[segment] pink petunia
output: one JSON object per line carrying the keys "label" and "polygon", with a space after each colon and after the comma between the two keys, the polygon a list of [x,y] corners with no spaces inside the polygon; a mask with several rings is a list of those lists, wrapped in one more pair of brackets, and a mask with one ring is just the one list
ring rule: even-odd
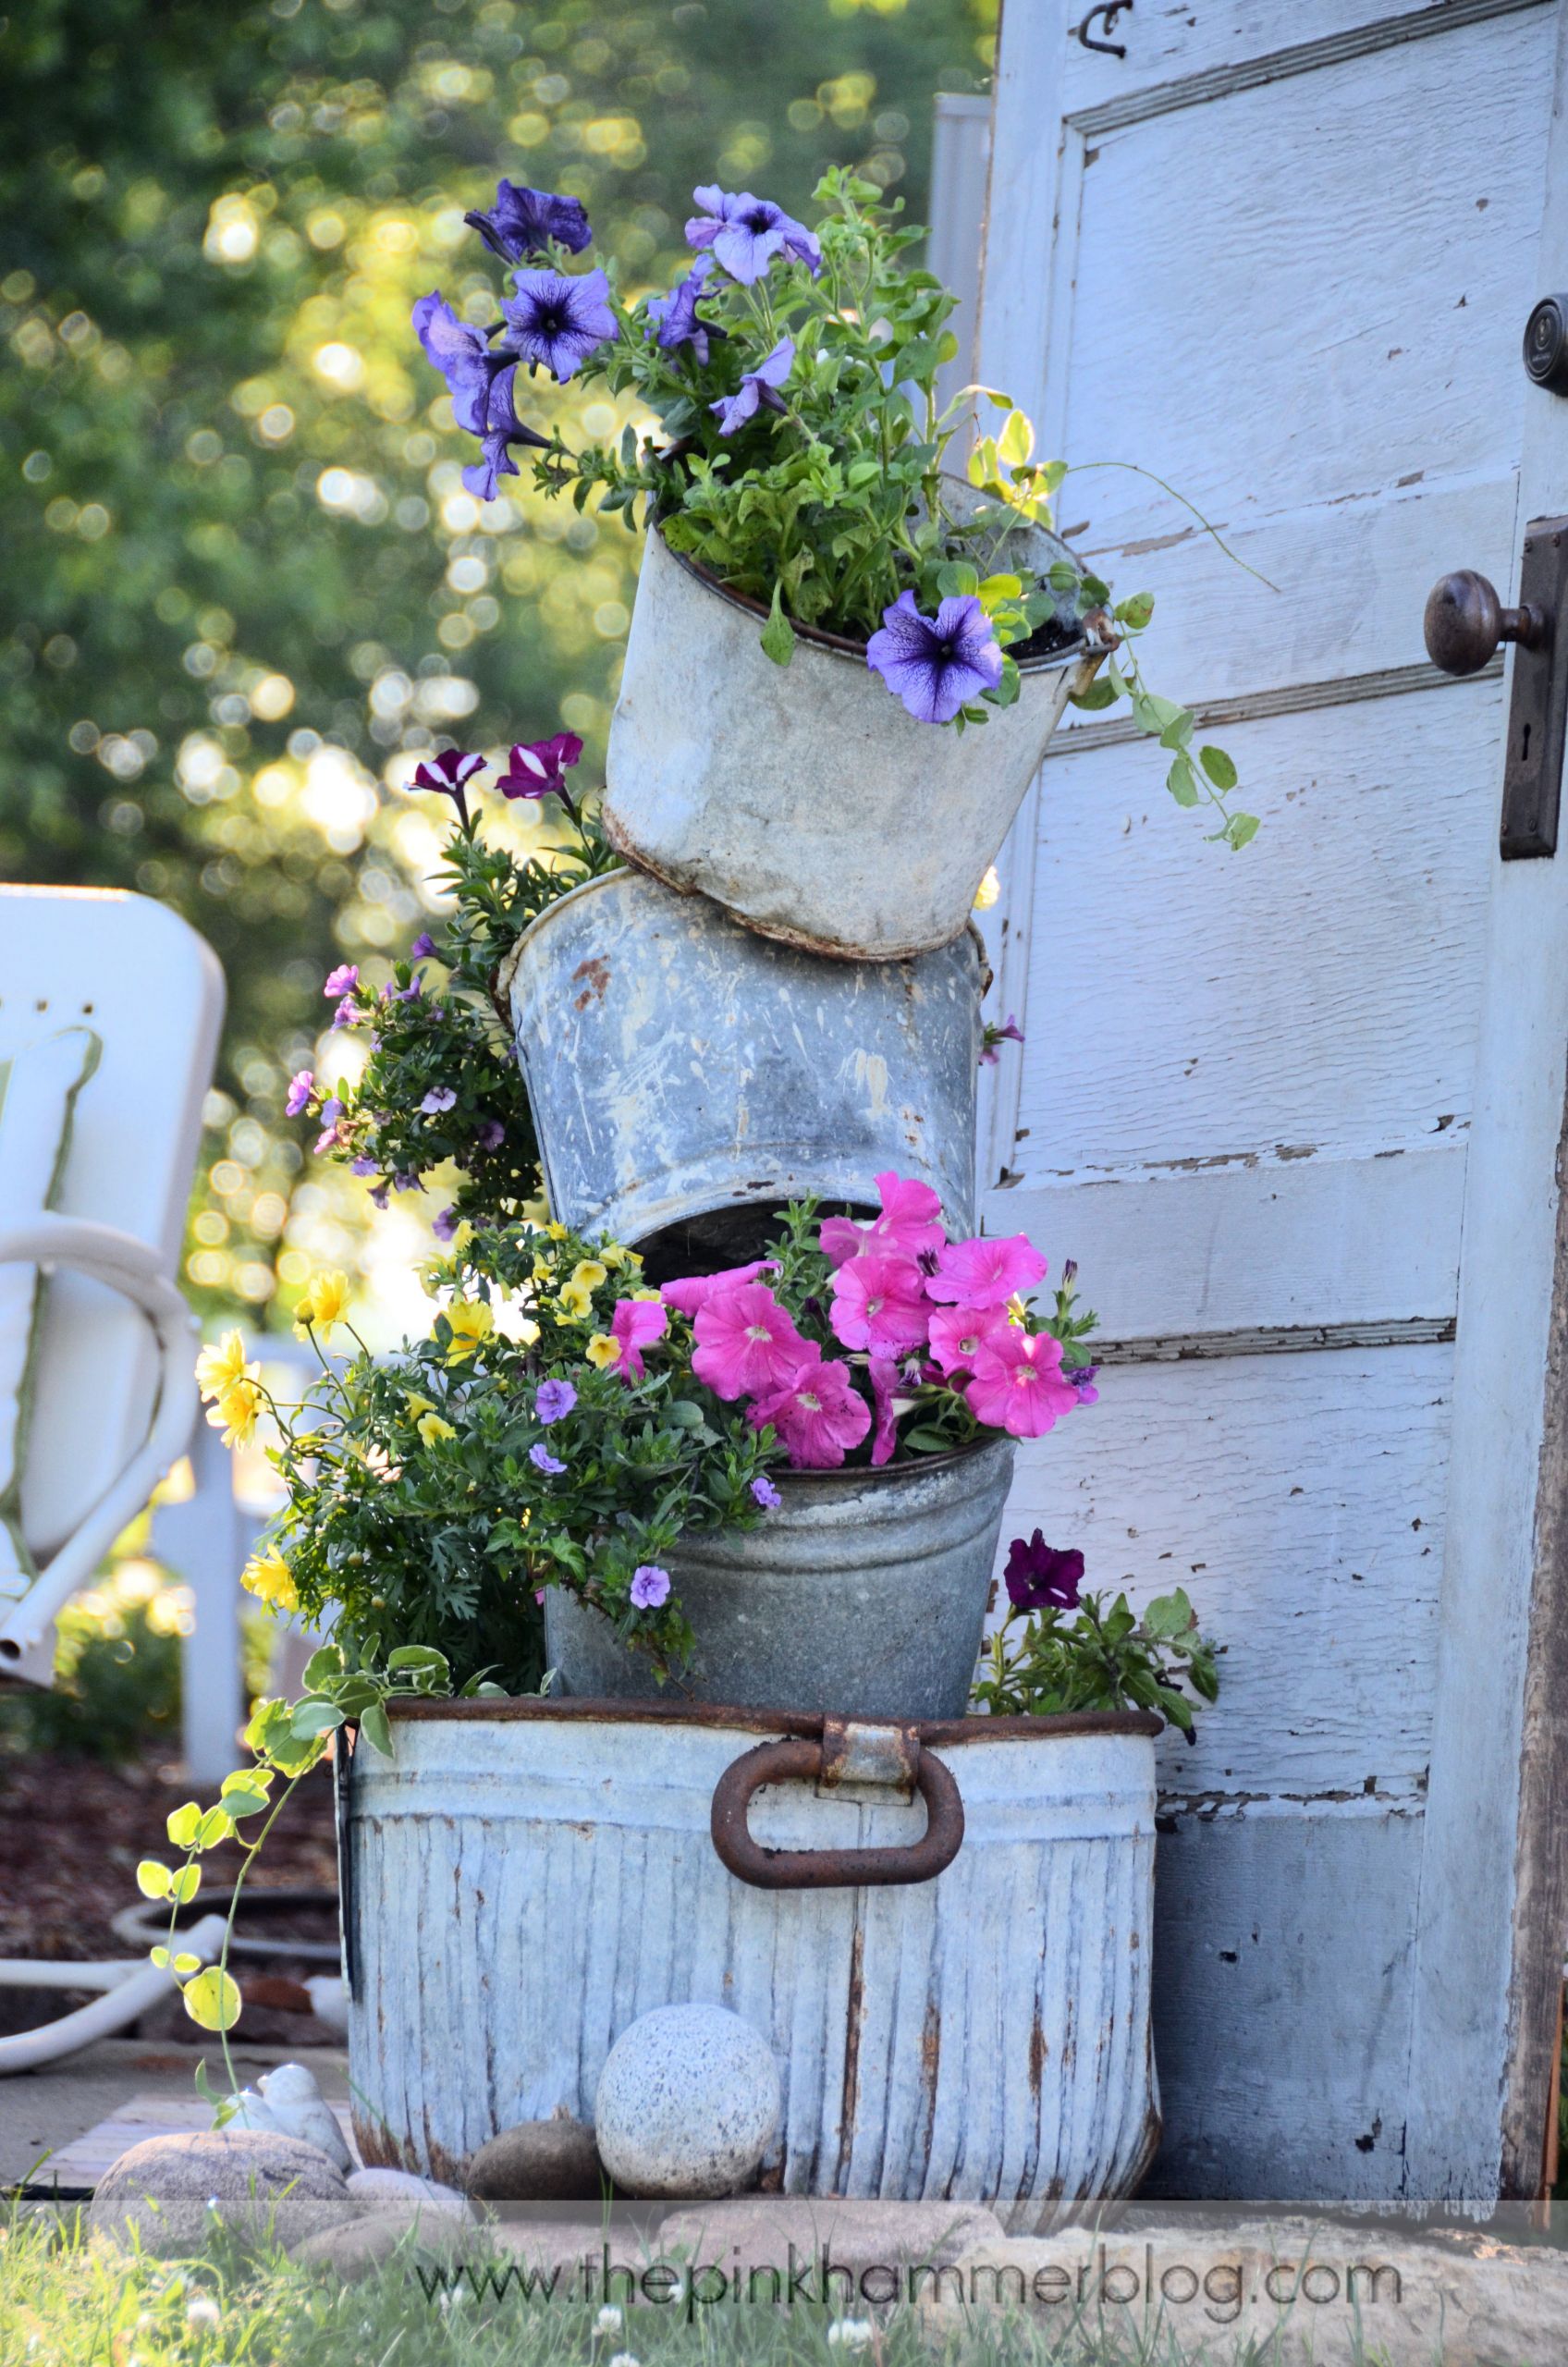
{"label": "pink petunia", "polygon": [[901,1178],[890,1171],[876,1176],[882,1213],[865,1224],[849,1218],[829,1218],[820,1227],[819,1241],[823,1252],[836,1268],[861,1255],[891,1252],[913,1258],[941,1249],[946,1238],[940,1220],[940,1198],[934,1189],[913,1178]]}
{"label": "pink petunia", "polygon": [[755,1282],[707,1297],[695,1314],[692,1372],[722,1399],[732,1400],[783,1389],[810,1355],[815,1354],[767,1286]]}
{"label": "pink petunia", "polygon": [[1048,1333],[1029,1334],[1011,1326],[1007,1339],[983,1345],[976,1353],[965,1401],[977,1421],[1018,1438],[1035,1438],[1050,1430],[1057,1420],[1078,1406],[1078,1394],[1061,1370],[1061,1343]]}
{"label": "pink petunia", "polygon": [[930,1310],[925,1298],[925,1277],[911,1258],[890,1255],[862,1255],[841,1265],[832,1278],[831,1328],[844,1346],[869,1351],[874,1356],[897,1357],[925,1344]]}
{"label": "pink petunia", "polygon": [[1013,1327],[1001,1308],[977,1310],[967,1307],[944,1307],[932,1310],[929,1335],[930,1354],[946,1379],[972,1369],[975,1354],[985,1344],[1001,1345]]}
{"label": "pink petunia", "polygon": [[925,1285],[931,1298],[979,1310],[1001,1307],[1015,1294],[1027,1291],[1045,1277],[1047,1264],[1023,1234],[1006,1238],[975,1238],[945,1245],[937,1254],[937,1270]]}
{"label": "pink petunia", "polygon": [[708,1275],[680,1279],[661,1286],[661,1295],[666,1304],[689,1318],[693,1317],[715,1295],[756,1281],[763,1273],[778,1271],[778,1260],[759,1259],[743,1266]]}
{"label": "pink petunia", "polygon": [[899,1367],[891,1359],[873,1357],[868,1367],[873,1394],[876,1424],[871,1457],[872,1466],[880,1467],[892,1459],[897,1441],[895,1399],[899,1380]]}
{"label": "pink petunia", "polygon": [[824,1360],[819,1348],[813,1343],[788,1384],[759,1399],[748,1409],[748,1420],[758,1430],[771,1424],[783,1442],[793,1468],[815,1469],[835,1467],[843,1462],[846,1451],[863,1441],[872,1424],[871,1410],[851,1385],[844,1366]]}
{"label": "pink petunia", "polygon": [[612,1336],[620,1343],[621,1355],[617,1369],[629,1380],[639,1381],[645,1376],[642,1350],[663,1337],[668,1330],[668,1318],[667,1309],[655,1301],[628,1299],[618,1302],[613,1311],[610,1328]]}

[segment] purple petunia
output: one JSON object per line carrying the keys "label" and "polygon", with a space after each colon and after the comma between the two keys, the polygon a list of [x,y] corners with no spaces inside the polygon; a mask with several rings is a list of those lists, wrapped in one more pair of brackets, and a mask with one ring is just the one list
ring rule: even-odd
{"label": "purple petunia", "polygon": [[470,820],[464,786],[484,767],[485,760],[483,754],[447,749],[429,762],[423,762],[417,767],[410,785],[410,789],[444,794],[452,798],[462,825],[466,828]]}
{"label": "purple petunia", "polygon": [[417,300],[411,314],[412,325],[428,359],[446,379],[457,423],[477,435],[484,435],[489,423],[490,392],[494,380],[517,357],[504,350],[492,351],[486,332],[461,321],[438,289]]}
{"label": "purple petunia", "polygon": [[549,439],[521,421],[515,407],[516,362],[496,374],[489,389],[483,430],[481,460],[463,468],[462,482],[466,490],[476,498],[486,501],[496,499],[499,476],[520,474],[508,450],[513,444],[548,449]]}
{"label": "purple petunia", "polygon": [[750,1491],[755,1502],[765,1511],[778,1510],[782,1505],[782,1497],[776,1486],[765,1476],[759,1476],[750,1483]]}
{"label": "purple petunia", "polygon": [[1005,1024],[1001,1025],[986,1023],[984,1032],[984,1043],[980,1057],[981,1065],[997,1065],[998,1059],[997,1047],[1006,1040],[1023,1045],[1026,1039],[1018,1025],[1014,1015],[1010,1012]]}
{"label": "purple petunia", "polygon": [[1037,1527],[1028,1540],[1019,1538],[1011,1542],[1004,1575],[1008,1594],[1013,1605],[1022,1610],[1075,1609],[1079,1602],[1079,1587],[1084,1574],[1084,1557],[1079,1550],[1055,1550],[1045,1544],[1043,1532]]}
{"label": "purple petunia", "polygon": [[494,1151],[499,1148],[505,1141],[506,1128],[500,1120],[492,1119],[484,1122],[478,1131],[476,1137],[477,1146],[484,1151]]}
{"label": "purple petunia", "polygon": [[499,183],[492,209],[467,211],[463,220],[477,231],[494,251],[511,263],[526,255],[545,253],[553,241],[575,255],[590,246],[593,234],[582,204],[576,198],[517,186],[503,178]]}
{"label": "purple petunia", "polygon": [[361,1014],[352,994],[345,995],[336,1007],[331,1023],[332,1029],[337,1030],[357,1023]]}
{"label": "purple petunia", "polygon": [[1094,1385],[1099,1369],[1098,1365],[1090,1364],[1072,1368],[1063,1367],[1062,1377],[1076,1390],[1081,1406],[1098,1403],[1099,1392]]}
{"label": "purple petunia", "polygon": [[435,942],[428,932],[422,932],[415,940],[410,950],[410,959],[416,960],[435,957]]}
{"label": "purple petunia", "polygon": [[409,1002],[419,999],[423,992],[423,976],[416,974],[407,987],[392,991],[387,999],[399,1002]]}
{"label": "purple petunia", "polygon": [[359,975],[357,965],[341,964],[329,973],[323,985],[323,995],[328,999],[347,995],[357,986]]}
{"label": "purple petunia", "polygon": [[711,254],[698,255],[690,273],[666,295],[651,298],[645,305],[650,335],[656,333],[656,344],[666,352],[689,344],[698,362],[705,365],[709,359],[710,338],[722,338],[727,332],[700,319],[695,307],[703,294],[712,292],[705,285],[714,266]]}
{"label": "purple petunia", "polygon": [[908,712],[918,720],[941,724],[952,719],[970,698],[1001,682],[1003,656],[977,595],[954,595],[942,599],[934,620],[918,613],[913,590],[906,590],[883,613],[883,626],[867,643],[867,663],[900,698]]}
{"label": "purple petunia", "polygon": [[775,203],[748,192],[726,193],[714,184],[696,188],[693,200],[704,212],[686,223],[686,237],[693,249],[710,249],[719,264],[737,280],[749,286],[765,277],[780,251],[806,264],[815,278],[821,270],[820,248],[815,236]]}
{"label": "purple petunia", "polygon": [[549,1477],[562,1474],[568,1467],[565,1462],[552,1455],[541,1441],[529,1449],[529,1461],[540,1471]]}
{"label": "purple petunia", "polygon": [[419,1106],[421,1112],[426,1114],[441,1114],[454,1107],[457,1099],[456,1091],[447,1086],[436,1086],[426,1092]]}
{"label": "purple petunia", "polygon": [[668,1572],[658,1565],[639,1565],[634,1572],[630,1591],[631,1603],[639,1609],[655,1609],[661,1607],[668,1600],[671,1590],[671,1581]]}
{"label": "purple petunia", "polygon": [[449,1206],[437,1213],[432,1222],[432,1230],[436,1238],[444,1243],[449,1243],[454,1236],[459,1220],[458,1208],[454,1206]]}
{"label": "purple petunia", "polygon": [[291,1076],[285,1105],[286,1114],[290,1117],[300,1115],[308,1106],[314,1086],[313,1073],[308,1069],[303,1069]]}
{"label": "purple petunia", "polygon": [[566,797],[565,773],[580,761],[584,744],[579,736],[565,730],[539,742],[515,744],[511,750],[508,769],[497,779],[496,785],[509,800],[542,799],[552,792]]}
{"label": "purple petunia", "polygon": [[601,345],[618,334],[618,322],[610,306],[607,276],[600,268],[574,277],[545,268],[515,274],[516,296],[502,300],[501,308],[522,359],[547,369],[558,383],[566,383]]}
{"label": "purple petunia", "polygon": [[711,403],[708,408],[719,420],[719,435],[729,436],[755,415],[761,404],[781,413],[787,408],[775,390],[788,380],[796,352],[792,339],[784,336],[754,371],[744,373],[736,392]]}
{"label": "purple petunia", "polygon": [[367,1156],[359,1156],[351,1162],[350,1172],[359,1177],[367,1177],[377,1172],[378,1161]]}
{"label": "purple petunia", "polygon": [[570,1414],[577,1402],[577,1391],[571,1382],[552,1379],[542,1383],[535,1394],[533,1409],[536,1417],[542,1424],[548,1426]]}
{"label": "purple petunia", "polygon": [[323,1129],[313,1147],[313,1155],[320,1156],[337,1144],[339,1137],[339,1124],[344,1113],[344,1106],[340,1098],[334,1097],[325,1102],[319,1113]]}

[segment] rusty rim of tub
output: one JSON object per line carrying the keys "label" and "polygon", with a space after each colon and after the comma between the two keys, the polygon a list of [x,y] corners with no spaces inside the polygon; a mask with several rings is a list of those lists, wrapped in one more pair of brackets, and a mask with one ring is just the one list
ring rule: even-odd
{"label": "rusty rim of tub", "polygon": [[[416,1723],[552,1720],[583,1723],[693,1724],[712,1728],[730,1728],[821,1742],[828,1713],[681,1701],[635,1701],[624,1699],[543,1698],[530,1696],[460,1699],[407,1699],[387,1701],[388,1716],[396,1723]],[[913,1732],[924,1747],[949,1747],[986,1738],[1023,1741],[1082,1735],[1158,1735],[1166,1723],[1156,1712],[1145,1711],[1096,1711],[1009,1716],[980,1714],[954,1720],[922,1722],[855,1720],[857,1725],[888,1727]]]}

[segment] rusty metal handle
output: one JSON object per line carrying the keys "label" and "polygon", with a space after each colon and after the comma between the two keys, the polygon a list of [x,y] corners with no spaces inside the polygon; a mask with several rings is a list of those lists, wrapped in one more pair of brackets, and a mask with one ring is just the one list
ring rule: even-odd
{"label": "rusty metal handle", "polygon": [[823,1777],[823,1744],[807,1737],[790,1737],[765,1744],[730,1762],[714,1791],[710,1826],[714,1847],[722,1863],[739,1880],[764,1889],[805,1889],[915,1883],[935,1879],[954,1860],[964,1837],[964,1813],[959,1788],[949,1770],[927,1750],[920,1752],[913,1779],[927,1808],[927,1829],[915,1844],[851,1849],[792,1850],[765,1848],[753,1838],[746,1821],[752,1797],[764,1784]]}

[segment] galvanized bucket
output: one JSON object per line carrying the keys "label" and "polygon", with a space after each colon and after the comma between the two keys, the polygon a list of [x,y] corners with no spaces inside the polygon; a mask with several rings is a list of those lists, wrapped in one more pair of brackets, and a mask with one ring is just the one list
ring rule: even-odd
{"label": "galvanized bucket", "polygon": [[994,2201],[1024,2226],[1059,2200],[1120,2197],[1136,2189],[1159,2135],[1149,2022],[1155,1825],[1153,1717],[1128,1713],[877,1727],[750,1711],[641,1709],[615,1703],[458,1702],[394,1707],[395,1760],[358,1748],[349,1786],[344,1903],[350,1980],[349,2046],[356,2134],[365,2160],[459,2179],[466,2158],[506,2126],[562,2112],[591,2121],[600,2071],[617,2037],[651,2008],[694,1999],[732,2007],[763,2032],[778,2057],[786,2103],[762,2185],[791,2195]]}
{"label": "galvanized bucket", "polygon": [[654,1279],[753,1257],[774,1212],[793,1196],[875,1208],[875,1175],[890,1169],[927,1183],[939,1193],[950,1233],[971,1231],[974,1213],[974,1111],[981,1031],[982,952],[974,931],[922,960],[889,965],[832,966],[752,935],[703,898],[680,896],[632,870],[589,881],[549,908],[522,937],[499,975],[534,1114],[551,1209],[564,1223],[668,1252]]}
{"label": "galvanized bucket", "polygon": [[[930,725],[913,718],[867,663],[864,644],[802,632],[787,669],[766,658],[758,641],[766,613],[669,550],[655,528],[648,533],[606,758],[604,819],[611,839],[631,860],[673,887],[703,892],[758,933],[838,959],[887,962],[942,947],[962,933],[986,868],[995,859],[1074,685],[1084,687],[1099,658],[1086,655],[1070,597],[1064,604],[1063,645],[1021,664],[1022,693],[1012,707],[990,710],[984,729]],[[1073,555],[1055,536],[1029,528],[1023,555],[1041,570]]]}
{"label": "galvanized bucket", "polygon": [[964,1452],[886,1467],[775,1475],[784,1503],[753,1531],[688,1535],[670,1560],[671,1576],[697,1637],[694,1663],[661,1688],[645,1656],[622,1646],[610,1623],[563,1587],[545,1594],[546,1657],[567,1696],[638,1699],[670,1699],[834,1712],[857,1718],[922,1720],[962,1717],[974,1674],[1016,1447],[1000,1436]]}

